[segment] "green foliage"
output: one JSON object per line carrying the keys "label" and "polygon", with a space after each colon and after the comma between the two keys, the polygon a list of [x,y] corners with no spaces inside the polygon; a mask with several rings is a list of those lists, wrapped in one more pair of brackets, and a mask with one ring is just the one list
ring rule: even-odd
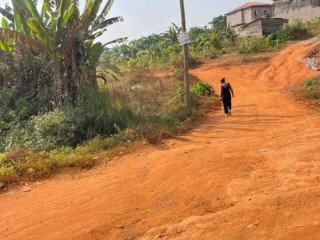
{"label": "green foliage", "polygon": [[309,30],[313,35],[317,35],[320,34],[320,17],[316,17],[318,18],[315,18],[312,20],[308,22],[307,23],[307,27]]}
{"label": "green foliage", "polygon": [[219,56],[221,52],[226,46],[226,44],[224,36],[218,31],[214,30],[215,31],[209,31],[206,33],[197,37],[194,41],[194,43],[191,47],[191,50],[196,56],[201,57],[201,56],[205,58],[215,58]]}
{"label": "green foliage", "polygon": [[223,15],[213,18],[213,20],[209,23],[211,26],[211,28],[219,31],[225,31],[227,28],[227,19],[225,15]]}
{"label": "green foliage", "polygon": [[[175,67],[181,67],[182,61],[182,49],[177,40],[178,35],[181,29],[174,25],[169,28],[167,32],[160,34],[155,34],[132,41],[126,44],[120,45],[106,51],[102,57],[105,61],[109,61],[116,65],[120,66],[124,69],[132,69],[142,67],[158,67],[170,64]],[[192,41],[190,45],[190,59],[207,58],[215,58],[226,52],[228,48],[235,45],[236,35],[232,29],[225,26],[223,29],[218,28],[198,27],[194,27],[190,29],[189,34]]]}
{"label": "green foliage", "polygon": [[192,85],[192,92],[195,94],[203,96],[210,96],[214,94],[214,91],[212,86],[207,83],[200,81],[196,82],[196,83]]}
{"label": "green foliage", "polygon": [[[320,18],[317,18],[307,23],[297,20],[290,24],[284,25],[282,29],[275,33],[267,36],[253,37],[239,37],[232,28],[228,27],[224,16],[219,16],[212,21],[208,27],[193,27],[188,31],[192,42],[189,46],[191,56],[195,59],[212,59],[218,57],[223,54],[236,50],[243,54],[251,54],[278,49],[289,40],[295,40],[304,39],[319,32]],[[124,69],[133,69],[139,67],[149,67],[156,68],[165,65],[171,65],[175,67],[181,67],[182,61],[182,50],[177,41],[177,36],[181,30],[176,26],[171,26],[167,32],[160,34],[153,34],[110,49],[103,54],[103,59],[118,65]]]}
{"label": "green foliage", "polygon": [[320,82],[320,78],[312,78],[303,83],[303,87],[306,88],[311,88],[317,86],[319,86]]}
{"label": "green foliage", "polygon": [[0,166],[0,183],[8,183],[13,182],[17,180],[17,174],[13,166]]}
{"label": "green foliage", "polygon": [[[107,15],[114,1],[107,1],[102,9],[103,0],[92,1],[87,1],[82,15],[80,13],[78,5],[78,1],[71,0],[51,1],[47,0],[43,1],[41,7],[37,7],[37,1],[23,0],[11,0],[12,10],[8,10],[0,9],[0,13],[3,15],[2,28],[0,28],[0,48],[4,51],[9,52],[15,61],[25,68],[29,67],[31,71],[11,71],[14,73],[20,73],[25,77],[21,80],[38,79],[44,79],[51,89],[45,89],[51,92],[52,96],[48,99],[53,108],[73,104],[76,98],[75,93],[83,85],[90,85],[96,88],[96,67],[106,45],[120,42],[125,39],[117,39],[105,44],[96,41],[96,39],[102,35],[108,26],[120,21],[124,21],[122,17],[105,18]],[[25,65],[25,56],[27,54],[38,60],[35,65],[29,62]],[[104,73],[113,75],[118,70],[109,64],[104,65],[109,70]],[[42,67],[48,70],[46,76],[34,76],[41,71]],[[12,87],[19,87],[21,84],[18,76]],[[44,86],[38,84],[35,88],[31,85],[32,92],[38,93],[37,88]],[[28,77],[27,72],[30,73]]]}
{"label": "green foliage", "polygon": [[264,52],[275,49],[281,45],[277,42],[279,41],[274,40],[272,35],[266,36],[268,37],[262,36],[263,37],[258,36],[246,37],[242,37],[238,39],[238,50],[240,54],[248,54]]}
{"label": "green foliage", "polygon": [[311,36],[312,35],[309,28],[308,27],[308,23],[306,23],[300,20],[295,20],[293,23],[289,24],[285,24],[281,30],[276,34],[276,38],[281,42],[284,42],[290,40],[296,40],[305,39]]}
{"label": "green foliage", "polygon": [[312,100],[319,100],[320,98],[320,78],[311,78],[303,83],[296,91],[301,97]]}
{"label": "green foliage", "polygon": [[119,103],[115,103],[103,90],[96,90],[88,88],[86,89],[82,89],[78,96],[78,99],[75,106],[58,109],[40,116],[33,117],[31,122],[34,127],[32,134],[33,140],[32,146],[42,149],[52,149],[56,147],[67,146],[75,146],[80,143],[87,140],[92,139],[97,136],[109,136],[115,134],[124,129],[130,127],[130,125],[135,119],[134,113],[128,108]]}
{"label": "green foliage", "polygon": [[[64,107],[45,114],[34,117],[22,126],[17,128],[12,134],[13,150],[8,153],[0,154],[0,182],[8,183],[18,181],[21,177],[32,180],[47,177],[66,167],[90,168],[100,163],[107,161],[113,153],[112,149],[120,145],[127,146],[140,139],[145,139],[151,143],[155,143],[161,139],[186,131],[192,126],[192,121],[199,113],[199,109],[209,109],[209,97],[200,98],[197,94],[193,95],[195,109],[190,117],[184,102],[184,96],[177,85],[175,79],[166,77],[155,77],[144,71],[117,82],[108,83],[99,90],[84,91],[79,93],[77,103],[74,107]],[[22,141],[21,136],[28,136]],[[92,139],[85,143],[84,139]]]}

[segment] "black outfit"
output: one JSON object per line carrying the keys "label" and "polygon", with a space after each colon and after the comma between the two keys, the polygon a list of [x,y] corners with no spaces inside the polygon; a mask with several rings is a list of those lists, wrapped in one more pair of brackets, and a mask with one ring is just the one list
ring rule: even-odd
{"label": "black outfit", "polygon": [[225,114],[228,114],[232,107],[231,94],[230,84],[229,83],[225,83],[221,85],[221,97],[223,101],[224,110]]}

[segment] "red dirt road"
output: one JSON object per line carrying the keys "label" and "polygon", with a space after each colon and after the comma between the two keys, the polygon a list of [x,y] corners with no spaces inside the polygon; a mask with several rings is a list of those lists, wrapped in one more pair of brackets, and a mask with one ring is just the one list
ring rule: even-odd
{"label": "red dirt road", "polygon": [[12,240],[91,239],[186,239],[268,240],[273,239],[308,240],[320,238],[320,114],[295,101],[288,91],[289,87],[317,73],[306,68],[303,60],[303,54],[315,46],[298,43],[287,48],[269,61],[230,67],[217,67],[217,61],[207,64],[193,71],[195,75],[215,85],[217,90],[220,77],[225,77],[232,83],[235,93],[233,118],[225,118],[221,111],[211,115],[199,126],[187,134],[121,158],[111,164],[74,176],[62,175],[37,185],[33,183],[31,192],[13,191],[0,196],[0,239]]}

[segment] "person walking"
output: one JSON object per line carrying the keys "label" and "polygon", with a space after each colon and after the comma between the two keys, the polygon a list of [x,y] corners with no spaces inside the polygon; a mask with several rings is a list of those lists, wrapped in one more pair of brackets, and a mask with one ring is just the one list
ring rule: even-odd
{"label": "person walking", "polygon": [[221,90],[220,99],[222,100],[224,108],[224,111],[227,117],[231,116],[232,102],[232,97],[234,97],[234,93],[230,83],[226,82],[225,78],[222,78],[221,81]]}

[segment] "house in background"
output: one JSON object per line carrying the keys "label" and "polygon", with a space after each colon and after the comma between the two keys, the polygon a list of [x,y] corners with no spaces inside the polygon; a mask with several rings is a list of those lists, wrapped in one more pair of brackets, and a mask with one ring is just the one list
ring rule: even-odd
{"label": "house in background", "polygon": [[289,22],[295,19],[300,19],[304,21],[308,21],[313,19],[316,17],[320,17],[320,0],[273,0],[273,13],[274,17],[276,17],[285,18],[289,20]]}
{"label": "house in background", "polygon": [[233,10],[225,14],[226,15],[228,26],[232,27],[238,34],[241,27],[247,24],[257,20],[263,17],[271,17],[272,15],[272,4],[255,2],[248,2]]}

